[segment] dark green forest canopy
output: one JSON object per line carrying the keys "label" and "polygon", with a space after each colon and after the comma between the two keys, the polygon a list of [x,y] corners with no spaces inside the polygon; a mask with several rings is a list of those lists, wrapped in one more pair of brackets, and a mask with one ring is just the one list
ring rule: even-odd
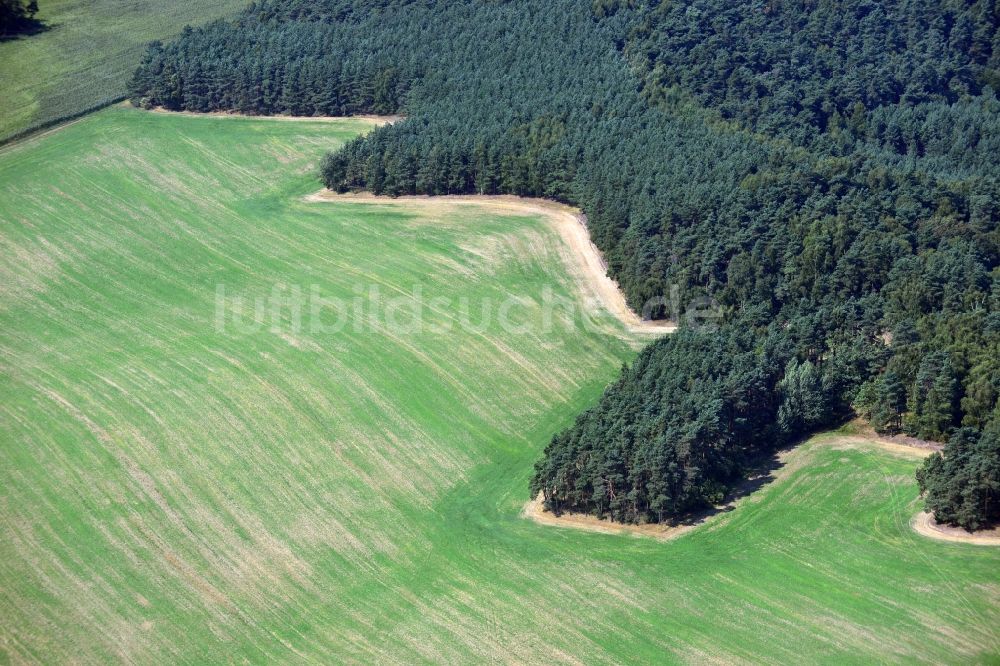
{"label": "dark green forest canopy", "polygon": [[[996,48],[997,6],[995,2],[966,2],[962,0],[921,0],[822,2],[775,0],[768,2],[663,2],[645,10],[629,36],[626,53],[644,74],[650,96],[665,101],[673,93],[691,95],[706,107],[718,109],[722,116],[773,136],[786,137],[801,145],[820,146],[826,151],[846,152],[857,142],[880,145],[893,152],[949,152],[946,144],[935,144],[935,139],[950,138],[953,130],[968,131],[970,103],[988,87],[1000,84],[1000,51]],[[980,136],[970,135],[953,156],[966,164]],[[616,11],[614,2],[604,4],[603,13]]]}
{"label": "dark green forest canopy", "polygon": [[[587,214],[591,234],[635,310],[678,293],[681,303],[711,296],[725,312],[722,325],[707,332],[695,327],[650,346],[595,407],[551,442],[531,484],[554,508],[582,510],[629,521],[660,520],[717,500],[756,456],[857,410],[879,428],[946,442],[962,426],[976,433],[996,421],[1000,374],[1000,317],[997,313],[1000,105],[997,98],[1000,12],[997,2],[855,0],[804,2],[705,0],[672,2],[537,0],[430,2],[260,2],[235,20],[187,31],[175,43],[153,46],[134,80],[134,97],[143,104],[199,111],[230,109],[251,113],[333,114],[405,112],[408,119],[356,140],[323,162],[327,186],[387,194],[504,193],[549,197],[580,206]],[[941,483],[928,483],[929,502],[944,520],[960,514],[941,505]],[[677,314],[655,305],[655,316]]]}

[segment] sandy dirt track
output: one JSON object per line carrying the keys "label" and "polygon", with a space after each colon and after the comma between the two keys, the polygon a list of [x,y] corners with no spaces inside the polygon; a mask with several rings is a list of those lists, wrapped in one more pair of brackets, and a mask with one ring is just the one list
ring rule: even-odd
{"label": "sandy dirt track", "polygon": [[[360,120],[370,122],[375,125],[392,124],[403,120],[403,116],[395,115],[389,116],[367,115],[339,116],[296,116],[280,114],[274,115],[252,115],[226,111],[201,112],[179,111],[168,110],[162,107],[157,107],[149,110],[154,113],[195,117],[227,118],[250,118],[260,120],[270,120],[300,122],[342,122],[346,120]],[[128,107],[133,106],[128,100],[121,104]]]}
{"label": "sandy dirt track", "polygon": [[975,533],[970,533],[961,528],[957,528],[938,524],[928,512],[921,512],[911,521],[911,525],[915,531],[926,537],[948,542],[969,544],[985,546],[1000,546],[1000,527]]}
{"label": "sandy dirt track", "polygon": [[612,314],[633,334],[655,336],[673,333],[678,327],[672,322],[642,320],[628,305],[616,282],[607,276],[606,267],[598,249],[590,240],[585,217],[578,209],[547,200],[504,196],[455,195],[447,196],[411,196],[394,198],[361,193],[338,194],[324,189],[305,198],[310,202],[341,202],[389,205],[398,204],[420,208],[422,212],[433,214],[457,206],[473,206],[500,213],[539,215],[545,219],[563,240],[569,251],[568,255],[576,275],[587,292],[597,299],[601,306]]}
{"label": "sandy dirt track", "polygon": [[697,521],[687,524],[674,525],[656,524],[647,524],[637,525],[616,523],[587,514],[573,513],[563,513],[560,517],[544,509],[542,496],[540,493],[537,498],[527,503],[522,512],[523,516],[540,524],[549,526],[580,529],[588,531],[607,534],[628,535],[639,537],[649,537],[664,541],[676,538],[694,529],[704,521]]}

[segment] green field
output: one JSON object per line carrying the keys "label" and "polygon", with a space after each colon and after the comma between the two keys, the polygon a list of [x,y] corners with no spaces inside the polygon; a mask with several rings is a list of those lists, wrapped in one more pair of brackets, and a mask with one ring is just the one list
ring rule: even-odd
{"label": "green field", "polygon": [[23,130],[75,114],[125,95],[127,82],[138,64],[148,42],[158,39],[164,40],[179,33],[185,25],[199,25],[231,14],[247,4],[248,0],[185,0],[181,2],[155,2],[151,0],[40,0],[38,18],[49,28],[44,32],[0,42],[0,141]]}
{"label": "green field", "polygon": [[[918,509],[914,458],[833,434],[816,437],[790,454],[774,480],[730,512],[671,542],[543,527],[520,517],[532,464],[552,433],[593,402],[636,347],[608,315],[596,327],[544,329],[537,302],[544,286],[565,299],[580,299],[557,235],[539,219],[463,209],[438,217],[396,205],[304,202],[302,196],[319,189],[314,167],[320,156],[368,127],[361,120],[326,123],[162,115],[113,107],[51,134],[0,150],[0,567],[0,663],[197,663],[216,662],[401,663],[560,662],[995,662],[1000,660],[1000,549],[941,543],[918,536],[907,525]],[[409,330],[356,316],[336,334],[296,326],[292,308],[282,308],[278,327],[219,326],[219,285],[230,300],[318,288],[325,297],[365,301],[372,288],[412,303],[418,284],[427,297],[449,298],[425,309],[426,330]],[[462,295],[477,303],[517,298],[524,329],[452,327]]]}

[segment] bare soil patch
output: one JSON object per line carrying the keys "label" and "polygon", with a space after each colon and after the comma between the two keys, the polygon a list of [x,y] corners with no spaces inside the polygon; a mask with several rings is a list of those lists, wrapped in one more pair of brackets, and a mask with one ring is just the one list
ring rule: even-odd
{"label": "bare soil patch", "polygon": [[361,193],[338,194],[325,189],[305,198],[310,202],[341,202],[379,204],[404,204],[430,214],[458,206],[476,206],[493,212],[537,215],[545,219],[563,240],[569,251],[566,256],[585,291],[598,301],[602,307],[612,314],[633,334],[658,335],[673,333],[678,327],[672,322],[644,320],[629,308],[624,295],[615,281],[608,277],[605,263],[598,249],[590,240],[585,217],[578,209],[548,200],[503,196],[456,195],[444,196],[411,196],[394,198]]}
{"label": "bare soil patch", "polygon": [[943,445],[939,443],[908,436],[902,434],[889,436],[876,433],[872,427],[864,420],[858,417],[850,425],[860,436],[879,444],[885,448],[894,450],[905,449],[925,457],[931,453],[943,450]]}
{"label": "bare soil patch", "polygon": [[862,435],[848,435],[838,436],[830,439],[830,445],[848,448],[853,448],[866,445],[875,447],[885,451],[913,458],[925,458],[940,449],[907,444],[873,434],[872,436]]}

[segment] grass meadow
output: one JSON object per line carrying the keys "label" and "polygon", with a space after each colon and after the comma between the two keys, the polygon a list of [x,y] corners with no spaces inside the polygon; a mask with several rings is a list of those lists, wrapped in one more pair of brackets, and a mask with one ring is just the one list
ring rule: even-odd
{"label": "grass meadow", "polygon": [[[537,218],[464,209],[433,217],[399,204],[309,203],[303,197],[319,188],[316,166],[322,154],[370,127],[361,119],[332,122],[174,116],[114,106],[55,132],[0,149],[0,658],[0,663],[204,663],[208,662],[385,663],[870,662],[996,663],[1000,656],[1000,549],[925,540],[908,525],[920,508],[913,473],[919,459],[838,432],[818,436],[784,456],[772,482],[703,526],[671,542],[542,526],[521,517],[532,465],[550,437],[595,400],[638,346],[611,315],[596,314],[592,326],[544,327],[540,296],[546,289],[565,302],[582,302],[558,235]],[[296,289],[348,304],[371,303],[372,288],[402,307],[420,299],[426,300],[420,329],[351,309],[340,331],[320,331],[292,306]],[[520,328],[492,321],[457,327],[463,297],[474,303],[514,303]],[[238,322],[229,312],[271,293],[288,298]]]}
{"label": "grass meadow", "polygon": [[129,78],[137,66],[148,42],[158,39],[165,40],[179,33],[185,25],[197,25],[230,15],[247,4],[247,0],[187,0],[183,2],[143,0],[42,0],[37,18],[45,23],[47,29],[40,33],[0,42],[0,141],[25,130],[73,115],[124,96]]}

